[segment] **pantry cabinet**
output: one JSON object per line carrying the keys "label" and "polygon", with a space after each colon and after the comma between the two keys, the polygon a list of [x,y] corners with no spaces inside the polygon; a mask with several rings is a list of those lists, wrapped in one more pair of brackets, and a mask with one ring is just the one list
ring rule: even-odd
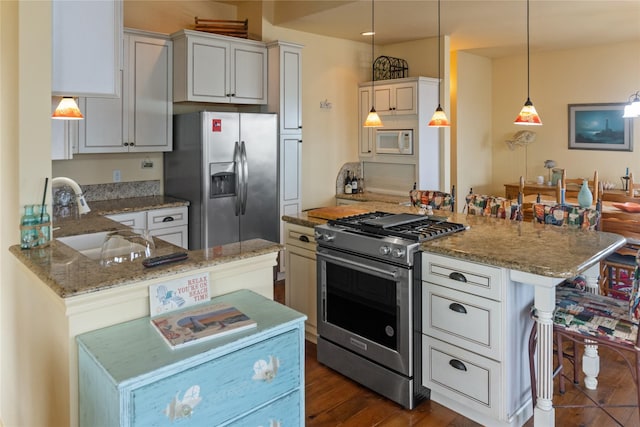
{"label": "pantry cabinet", "polygon": [[183,206],[177,207],[156,209],[145,211],[129,212],[117,214],[107,215],[107,217],[122,224],[132,228],[143,229],[147,229],[150,235],[180,247],[188,249],[188,207]]}
{"label": "pantry cabinet", "polygon": [[286,258],[285,262],[287,266],[285,276],[285,299],[286,305],[306,315],[305,330],[306,339],[314,343],[317,343],[317,308],[316,245],[314,230],[315,229],[285,222],[285,253]]}
{"label": "pantry cabinet", "polygon": [[267,104],[267,50],[264,43],[190,30],[182,30],[171,35],[174,45],[173,82],[174,88],[174,102],[192,101],[214,103],[253,104]]}
{"label": "pantry cabinet", "polygon": [[[268,53],[269,75],[272,76],[269,84],[268,111],[277,113],[279,124],[279,165],[280,197],[279,206],[281,215],[295,214],[302,210],[301,197],[301,185],[302,145],[303,141],[302,132],[302,45],[280,41],[274,41],[267,45]],[[280,242],[284,243],[285,239],[284,222],[280,222]]]}
{"label": "pantry cabinet", "polygon": [[508,270],[424,252],[422,256],[423,279],[422,284],[422,384],[431,390],[431,399],[483,425],[502,426],[521,426],[532,414],[527,339],[533,323],[528,311],[533,304],[533,287],[517,286],[510,282]]}
{"label": "pantry cabinet", "polygon": [[123,23],[122,0],[83,1],[53,0],[51,4],[52,26],[52,82],[52,94],[62,96],[92,96],[119,97],[121,88],[120,83],[121,54]]}
{"label": "pantry cabinet", "polygon": [[195,425],[225,425],[304,426],[304,340],[302,326],[304,315],[246,289],[213,298],[212,303],[226,303],[236,308],[258,323],[256,328],[219,337],[183,348],[171,349],[146,317],[86,333],[78,336],[80,426],[110,426]]}
{"label": "pantry cabinet", "polygon": [[85,118],[80,124],[79,153],[159,152],[172,150],[172,115],[173,111],[172,96],[172,43],[166,36],[134,30],[128,30],[124,32],[125,48],[125,59],[122,83],[122,95],[120,99],[97,98],[86,98],[79,102]]}

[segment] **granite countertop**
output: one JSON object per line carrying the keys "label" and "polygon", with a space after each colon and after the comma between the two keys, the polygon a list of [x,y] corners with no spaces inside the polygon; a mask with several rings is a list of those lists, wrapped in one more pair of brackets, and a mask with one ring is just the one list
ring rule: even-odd
{"label": "granite countertop", "polygon": [[[623,236],[611,233],[579,230],[529,222],[520,222],[442,211],[434,211],[435,215],[448,217],[449,221],[461,223],[469,226],[468,230],[421,243],[421,250],[488,265],[511,269],[542,276],[565,279],[573,277],[595,264],[603,257],[623,246],[626,242]],[[358,206],[372,210],[395,213],[417,213],[417,208],[378,202],[379,203],[364,203]],[[284,215],[282,220],[302,226],[313,227],[327,221],[309,217],[304,211],[295,215]]]}
{"label": "granite countertop", "polygon": [[59,237],[104,231],[112,231],[126,227],[101,215],[187,205],[188,202],[173,198],[155,196],[99,202],[94,201],[90,205],[92,212],[77,219],[64,219],[54,223],[54,239],[47,245],[23,251],[18,244],[9,248],[11,253],[59,296],[65,298],[176,274],[276,252],[283,248],[280,244],[260,239],[255,239],[208,249],[189,251],[159,239],[155,238],[155,256],[176,252],[188,252],[188,259],[178,262],[151,268],[145,268],[140,260],[103,267],[98,260],[93,260],[83,255],[61,242],[57,241],[55,237]]}

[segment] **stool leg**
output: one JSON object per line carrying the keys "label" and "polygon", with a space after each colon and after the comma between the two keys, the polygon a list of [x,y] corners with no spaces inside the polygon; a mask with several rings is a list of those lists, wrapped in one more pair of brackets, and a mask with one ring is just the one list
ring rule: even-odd
{"label": "stool leg", "polygon": [[562,334],[556,332],[556,341],[557,351],[558,367],[557,372],[559,373],[558,388],[561,395],[565,394],[565,381],[563,373],[564,365],[563,367],[564,361],[564,354]]}

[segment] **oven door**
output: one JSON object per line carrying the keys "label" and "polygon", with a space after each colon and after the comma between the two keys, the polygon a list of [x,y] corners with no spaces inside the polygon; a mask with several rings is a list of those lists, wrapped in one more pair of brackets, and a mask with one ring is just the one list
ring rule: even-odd
{"label": "oven door", "polygon": [[319,247],[317,252],[318,296],[318,333],[320,337],[406,376],[412,376],[413,327],[412,314],[412,294],[411,290],[413,270],[407,267],[402,267],[330,249]]}

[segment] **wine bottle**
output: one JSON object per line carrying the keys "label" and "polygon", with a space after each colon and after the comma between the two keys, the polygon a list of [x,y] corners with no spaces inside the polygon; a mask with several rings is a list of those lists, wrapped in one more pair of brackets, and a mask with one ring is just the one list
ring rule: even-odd
{"label": "wine bottle", "polygon": [[347,194],[352,194],[352,189],[350,175],[350,173],[347,169],[344,184],[344,193]]}
{"label": "wine bottle", "polygon": [[356,176],[356,173],[354,173],[351,178],[351,181],[352,193],[358,193],[358,180]]}

